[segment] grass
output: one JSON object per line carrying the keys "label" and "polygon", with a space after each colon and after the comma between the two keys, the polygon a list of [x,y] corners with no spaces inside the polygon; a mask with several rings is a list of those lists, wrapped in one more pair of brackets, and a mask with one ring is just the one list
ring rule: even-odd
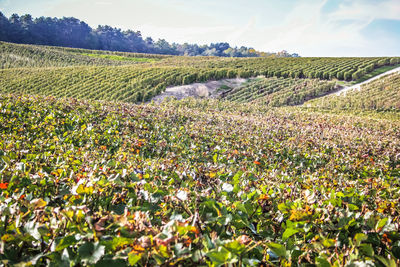
{"label": "grass", "polygon": [[230,86],[226,85],[221,85],[217,90],[217,92],[224,91],[232,89]]}
{"label": "grass", "polygon": [[153,58],[143,58],[131,57],[127,57],[115,55],[93,54],[95,53],[82,53],[82,55],[83,55],[96,58],[101,58],[119,61],[124,61],[143,62],[153,62],[158,60],[159,59]]}
{"label": "grass", "polygon": [[346,81],[338,80],[336,83],[341,86],[348,87],[356,84],[361,83],[378,75],[382,74],[386,72],[397,68],[400,67],[400,64],[392,66],[385,66],[378,68],[371,72],[365,75],[359,79],[355,81]]}
{"label": "grass", "polygon": [[385,66],[378,68],[371,72],[365,75],[361,78],[357,80],[350,83],[352,85],[360,83],[372,78],[376,76],[391,70],[396,68],[400,67],[400,64],[392,66]]}

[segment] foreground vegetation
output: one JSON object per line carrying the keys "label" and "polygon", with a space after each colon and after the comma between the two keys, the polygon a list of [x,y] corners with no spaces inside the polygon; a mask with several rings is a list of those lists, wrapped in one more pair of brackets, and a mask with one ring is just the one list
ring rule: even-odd
{"label": "foreground vegetation", "polygon": [[[334,91],[339,79],[350,83],[399,65],[399,58],[252,58],[180,57],[0,43],[0,265],[98,266],[201,265],[218,266],[229,264],[238,266],[279,265],[319,265],[323,266],[366,265],[391,266],[400,265],[400,169],[399,74],[384,77],[343,96],[328,96],[306,102],[304,106],[288,107]],[[257,77],[237,88],[220,88],[223,99],[170,101],[137,105],[131,104],[150,100],[168,86],[240,77]]]}
{"label": "foreground vegetation", "polygon": [[217,266],[229,263],[240,265],[279,264],[318,264],[323,266],[367,263],[390,267],[399,264],[400,254],[399,196],[400,156],[399,122],[307,112],[297,108],[267,109],[263,106],[206,100],[199,101],[191,100],[164,102],[160,106],[82,101],[2,94],[0,101],[0,168],[1,172],[0,191],[0,261],[7,265],[21,263],[63,265],[147,265],[176,264],[189,265],[207,264]]}

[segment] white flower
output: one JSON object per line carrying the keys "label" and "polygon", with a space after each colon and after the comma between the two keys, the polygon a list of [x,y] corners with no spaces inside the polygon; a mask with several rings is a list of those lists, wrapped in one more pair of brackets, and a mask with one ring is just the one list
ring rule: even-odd
{"label": "white flower", "polygon": [[186,201],[187,199],[187,192],[186,192],[182,190],[178,191],[177,195],[176,195],[178,199],[180,199],[182,201]]}
{"label": "white flower", "polygon": [[228,192],[232,192],[233,190],[233,185],[232,185],[228,183],[224,183],[222,186],[222,190]]}

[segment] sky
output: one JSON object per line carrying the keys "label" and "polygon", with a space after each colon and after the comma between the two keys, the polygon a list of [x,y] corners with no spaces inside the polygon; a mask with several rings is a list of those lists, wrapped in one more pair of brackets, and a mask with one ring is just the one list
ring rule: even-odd
{"label": "sky", "polygon": [[274,52],[285,50],[305,56],[400,56],[400,0],[0,0],[0,11],[7,17],[14,13],[21,15],[30,14],[34,17],[46,16],[53,17],[74,17],[86,22],[94,29],[99,25],[108,25],[125,30],[129,29],[141,31],[143,37],[162,38],[170,42],[206,44],[218,42],[228,42],[232,46],[242,46],[252,47],[259,51]]}

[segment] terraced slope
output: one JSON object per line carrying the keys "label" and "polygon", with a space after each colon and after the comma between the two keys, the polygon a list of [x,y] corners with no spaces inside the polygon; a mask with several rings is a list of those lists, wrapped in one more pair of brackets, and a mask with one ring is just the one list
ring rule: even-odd
{"label": "terraced slope", "polygon": [[368,110],[387,111],[389,110],[400,111],[400,72],[391,74],[366,84],[361,85],[360,90],[351,90],[342,95],[332,95],[311,101],[307,102],[306,105],[323,109],[354,110]]}
{"label": "terraced slope", "polygon": [[330,80],[334,79],[343,80],[357,80],[365,74],[370,73],[379,68],[392,65],[396,66],[400,64],[400,58],[217,58],[177,57],[171,57],[160,62],[164,65],[177,66],[177,65],[184,66],[215,68],[227,68],[239,71],[245,76],[254,76],[262,75],[266,77],[301,78],[314,78]]}
{"label": "terraced slope", "polygon": [[265,105],[275,107],[279,106],[294,105],[300,104],[309,99],[315,97],[325,94],[334,90],[336,82],[313,79],[273,78],[260,78],[256,80],[249,82],[231,91],[227,91],[223,96],[223,99],[244,103],[244,102],[261,103]]}
{"label": "terraced slope", "polygon": [[261,75],[268,77],[316,78],[323,79],[356,80],[363,75],[383,66],[394,65],[400,64],[400,58],[234,58],[170,56],[102,51],[68,48],[28,45],[23,45],[0,42],[0,64],[1,68],[35,67],[51,67],[85,65],[116,65],[142,63],[148,63],[147,66],[168,67],[189,67],[219,69],[229,69],[236,72],[240,72],[240,77],[245,77]]}
{"label": "terraced slope", "polygon": [[143,66],[99,66],[93,67],[81,66],[75,67],[53,68],[11,69],[0,70],[0,92],[6,93],[10,92],[17,93],[44,95],[60,97],[72,97],[82,99],[104,100],[115,101],[134,102],[148,101],[154,96],[160,93],[169,85],[178,85],[191,83],[196,81],[201,82],[216,79],[221,79],[230,74],[233,78],[238,73],[233,71],[229,72],[225,69],[209,69],[169,67],[147,67]]}
{"label": "terraced slope", "polygon": [[146,59],[144,62],[150,62],[164,58],[168,56],[131,53],[124,53],[103,51],[55,47],[31,45],[25,45],[2,42],[0,42],[0,69],[14,68],[51,67],[80,66],[85,65],[105,66],[116,65],[123,65],[139,63]]}
{"label": "terraced slope", "polygon": [[[232,92],[230,98],[242,101],[253,101],[257,98],[268,105],[275,106],[299,104],[311,97],[318,96],[333,89],[332,83],[307,80],[301,81],[295,79],[306,78],[325,80],[339,79],[344,80],[357,79],[364,75],[380,68],[386,68],[391,65],[396,66],[399,62],[399,58],[227,58],[205,57],[184,57],[98,51],[81,49],[12,44],[0,42],[0,92],[7,93],[18,93],[48,95],[60,97],[73,97],[81,99],[120,101],[135,103],[149,100],[162,92],[169,86],[186,84],[237,77],[246,78],[259,76],[288,78],[287,80],[281,79],[266,79],[239,91]],[[278,87],[273,88],[270,83]]]}

